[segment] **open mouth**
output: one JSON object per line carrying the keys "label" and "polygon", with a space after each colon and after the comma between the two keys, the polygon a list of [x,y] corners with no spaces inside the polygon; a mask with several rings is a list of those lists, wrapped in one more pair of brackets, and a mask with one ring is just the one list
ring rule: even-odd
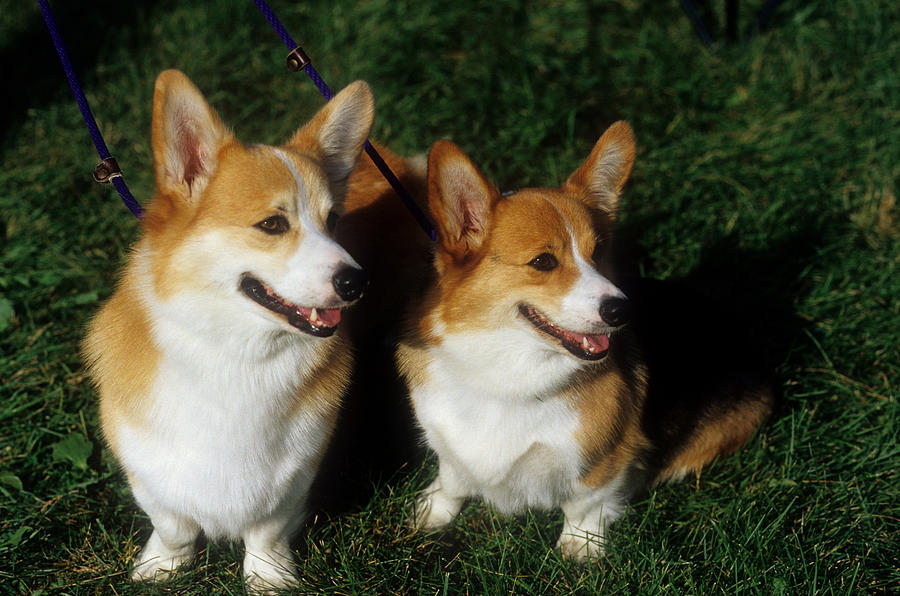
{"label": "open mouth", "polygon": [[558,326],[531,307],[524,304],[519,304],[519,311],[526,319],[540,331],[560,341],[565,349],[580,359],[593,361],[602,359],[607,355],[609,348],[609,336],[605,334],[583,334],[568,330]]}
{"label": "open mouth", "polygon": [[330,337],[335,331],[341,317],[340,309],[322,309],[297,305],[285,300],[264,283],[248,274],[244,274],[240,281],[240,289],[246,296],[266,309],[284,317],[289,325],[299,330],[317,337]]}

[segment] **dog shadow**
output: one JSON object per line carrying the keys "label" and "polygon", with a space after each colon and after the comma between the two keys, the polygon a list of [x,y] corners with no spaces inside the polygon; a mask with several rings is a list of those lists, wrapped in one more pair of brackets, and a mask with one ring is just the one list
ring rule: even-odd
{"label": "dog shadow", "polygon": [[787,364],[800,339],[806,323],[795,311],[796,298],[806,291],[801,281],[803,270],[814,256],[815,239],[823,232],[812,227],[773,241],[763,251],[741,248],[739,238],[727,234],[703,245],[698,265],[681,278],[661,280],[638,275],[637,263],[646,262],[646,252],[635,239],[635,231],[645,228],[646,221],[625,226],[617,237],[616,261],[622,263],[619,283],[633,304],[635,315],[632,324],[640,340],[652,377],[648,397],[652,406],[672,417],[686,419],[695,417],[700,404],[711,396],[770,392],[774,400],[772,416],[778,417],[785,404],[780,389],[784,385]]}

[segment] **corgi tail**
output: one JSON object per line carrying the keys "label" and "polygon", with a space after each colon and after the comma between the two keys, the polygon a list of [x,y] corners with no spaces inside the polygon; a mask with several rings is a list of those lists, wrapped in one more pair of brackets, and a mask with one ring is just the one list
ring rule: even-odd
{"label": "corgi tail", "polygon": [[697,473],[716,458],[734,453],[746,443],[772,410],[774,403],[774,397],[769,389],[761,389],[755,392],[743,395],[739,401],[730,403],[727,408],[711,411],[702,416],[690,436],[667,460],[657,473],[652,485],[677,482],[689,475]]}

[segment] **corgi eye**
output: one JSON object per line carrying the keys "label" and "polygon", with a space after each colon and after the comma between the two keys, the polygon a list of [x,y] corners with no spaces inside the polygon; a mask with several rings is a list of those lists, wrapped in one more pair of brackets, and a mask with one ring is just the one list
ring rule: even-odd
{"label": "corgi eye", "polygon": [[283,234],[290,229],[289,223],[285,217],[281,215],[276,215],[267,218],[255,224],[255,227],[270,235],[276,235]]}
{"label": "corgi eye", "polygon": [[327,231],[330,233],[334,232],[339,216],[337,212],[333,210],[329,211],[329,212],[325,222]]}
{"label": "corgi eye", "polygon": [[550,271],[554,269],[558,266],[558,262],[555,256],[549,253],[542,253],[534,258],[527,264],[530,266],[539,271]]}

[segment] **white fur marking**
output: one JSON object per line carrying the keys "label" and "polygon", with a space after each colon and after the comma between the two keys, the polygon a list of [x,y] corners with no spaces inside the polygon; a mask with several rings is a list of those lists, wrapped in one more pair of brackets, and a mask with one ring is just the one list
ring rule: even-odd
{"label": "white fur marking", "polygon": [[599,314],[599,308],[604,299],[611,297],[622,298],[626,297],[622,291],[596,270],[594,266],[583,259],[578,248],[573,227],[558,207],[548,197],[542,197],[554,208],[563,222],[570,240],[570,248],[579,271],[578,281],[563,298],[560,309],[561,315],[555,322],[567,328],[582,332],[599,333],[608,329]]}
{"label": "white fur marking", "polygon": [[[311,199],[308,186],[291,158],[281,149],[273,148],[273,152],[286,166],[296,181],[298,192],[296,202],[298,218],[305,233],[298,249],[288,260],[287,265],[289,270],[306,272],[303,276],[287,282],[275,289],[285,291],[285,297],[299,295],[305,293],[311,296],[303,304],[309,306],[334,306],[334,294],[330,279],[341,268],[348,265],[361,268],[349,253],[322,231],[322,222],[315,222],[308,204]],[[310,288],[322,288],[318,294],[310,295]],[[322,188],[321,192],[328,192]]]}
{"label": "white fur marking", "polygon": [[301,219],[310,220],[310,215],[308,207],[308,203],[309,197],[307,188],[302,176],[290,158],[280,148],[272,148],[274,153],[284,164],[292,175],[296,182],[298,195],[296,199],[297,206]]}

